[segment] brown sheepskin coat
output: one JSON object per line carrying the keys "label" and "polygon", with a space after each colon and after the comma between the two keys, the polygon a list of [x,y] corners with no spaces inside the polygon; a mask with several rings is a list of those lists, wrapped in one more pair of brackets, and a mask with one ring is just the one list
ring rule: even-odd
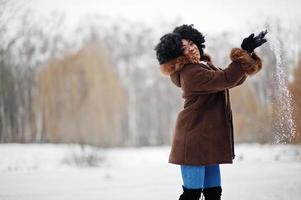
{"label": "brown sheepskin coat", "polygon": [[182,56],[160,66],[161,73],[165,75],[169,75],[173,83],[182,89],[184,101],[183,109],[178,115],[174,129],[173,138],[169,159],[169,163],[185,165],[207,165],[214,164],[231,163],[235,156],[234,151],[233,126],[232,114],[229,95],[229,89],[239,85],[243,83],[248,75],[255,74],[261,69],[262,65],[261,59],[254,53],[251,54],[239,48],[235,48],[231,50],[230,57],[232,62],[224,69],[218,68],[213,65],[209,56],[204,54],[201,58],[201,62],[193,58]]}

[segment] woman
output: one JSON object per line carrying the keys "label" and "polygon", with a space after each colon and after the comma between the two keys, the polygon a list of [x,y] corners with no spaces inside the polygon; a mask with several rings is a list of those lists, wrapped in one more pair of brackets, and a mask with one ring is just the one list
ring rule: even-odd
{"label": "woman", "polygon": [[241,48],[235,48],[231,50],[230,57],[232,62],[224,70],[213,65],[209,56],[203,53],[205,39],[201,33],[191,25],[184,25],[174,28],[174,31],[163,36],[155,48],[157,58],[160,64],[160,70],[162,74],[170,76],[172,82],[178,87],[182,89],[184,101],[184,108],[178,115],[175,126],[169,161],[171,163],[180,165],[183,182],[183,192],[180,197],[180,200],[195,200],[199,199],[202,193],[206,200],[219,200],[222,192],[219,164],[227,163],[231,163],[234,158],[234,149],[232,115],[229,94],[229,89],[237,86],[241,84],[245,81],[247,76],[257,73],[262,67],[261,59],[254,53],[254,49],[267,41],[264,38],[266,31],[255,37],[253,33],[242,41]]}

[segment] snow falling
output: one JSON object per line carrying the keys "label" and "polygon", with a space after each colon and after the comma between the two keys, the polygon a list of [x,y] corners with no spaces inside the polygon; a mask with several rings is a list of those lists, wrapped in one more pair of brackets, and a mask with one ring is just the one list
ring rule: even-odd
{"label": "snow falling", "polygon": [[278,105],[278,111],[275,117],[281,120],[276,121],[278,122],[280,127],[280,131],[275,131],[275,143],[284,143],[291,142],[295,135],[296,131],[295,125],[292,113],[293,112],[292,103],[292,97],[287,87],[286,81],[287,80],[287,75],[284,70],[284,66],[282,58],[281,50],[279,41],[273,34],[269,32],[266,36],[269,43],[271,49],[275,55],[276,59],[276,72],[274,82],[275,86],[277,87],[279,92],[275,95],[276,101],[276,105]]}

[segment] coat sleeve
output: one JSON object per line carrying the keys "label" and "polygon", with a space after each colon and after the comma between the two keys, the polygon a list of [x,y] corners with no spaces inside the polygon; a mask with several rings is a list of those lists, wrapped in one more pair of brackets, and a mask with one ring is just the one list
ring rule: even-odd
{"label": "coat sleeve", "polygon": [[216,70],[218,71],[207,69],[200,64],[193,64],[186,67],[181,74],[184,83],[182,89],[191,94],[203,94],[214,93],[237,86],[241,84],[245,81],[247,75],[250,68],[258,68],[256,65],[259,63],[249,54],[246,51],[236,48],[232,50],[230,55],[232,62],[228,66],[228,67],[222,70]]}
{"label": "coat sleeve", "polygon": [[[238,86],[245,82],[246,78],[247,80],[247,75],[244,75],[238,82],[235,86],[234,84],[234,87]],[[220,70],[224,70],[222,68],[218,68]]]}
{"label": "coat sleeve", "polygon": [[245,81],[247,77],[247,75],[244,75],[240,81],[235,85],[235,87],[240,85],[245,82]]}
{"label": "coat sleeve", "polygon": [[184,84],[182,85],[183,89],[190,93],[199,94],[213,93],[217,92],[234,87],[243,77],[247,73],[243,69],[240,64],[232,62],[226,69],[216,71],[205,68],[201,65],[196,64],[187,66],[185,70],[181,74]]}

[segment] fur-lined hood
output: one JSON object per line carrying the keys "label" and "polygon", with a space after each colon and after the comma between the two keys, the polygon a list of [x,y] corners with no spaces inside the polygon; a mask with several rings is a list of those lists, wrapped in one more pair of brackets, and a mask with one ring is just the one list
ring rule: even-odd
{"label": "fur-lined hood", "polygon": [[[180,73],[179,73],[187,64],[200,63],[203,61],[207,62],[210,66],[216,69],[218,69],[212,65],[211,58],[208,54],[203,54],[201,57],[201,61],[200,61],[194,57],[182,56],[180,56],[168,62],[161,65],[160,66],[160,70],[161,74],[169,76],[174,84],[179,87],[181,87],[180,82]],[[256,74],[262,67],[262,62],[260,58],[254,53],[250,54],[246,51],[240,48],[233,48],[230,54],[230,58],[232,62],[238,62],[242,64],[245,69],[246,73],[246,74],[251,75]]]}
{"label": "fur-lined hood", "polygon": [[[194,57],[182,56],[180,56],[168,62],[161,65],[160,66],[160,70],[161,74],[166,75],[170,75],[177,71],[180,71],[186,64],[193,63],[199,63],[198,59]],[[207,54],[203,54],[201,57],[201,61],[211,62],[211,57]]]}
{"label": "fur-lined hood", "polygon": [[[184,56],[180,56],[168,62],[161,65],[160,66],[160,70],[161,74],[170,76],[171,80],[177,87],[181,87],[180,80],[180,75],[179,71],[184,68],[185,65],[193,63],[200,63],[200,62],[197,58],[193,57]],[[201,61],[211,62],[211,57],[207,54],[203,54],[201,57]]]}

